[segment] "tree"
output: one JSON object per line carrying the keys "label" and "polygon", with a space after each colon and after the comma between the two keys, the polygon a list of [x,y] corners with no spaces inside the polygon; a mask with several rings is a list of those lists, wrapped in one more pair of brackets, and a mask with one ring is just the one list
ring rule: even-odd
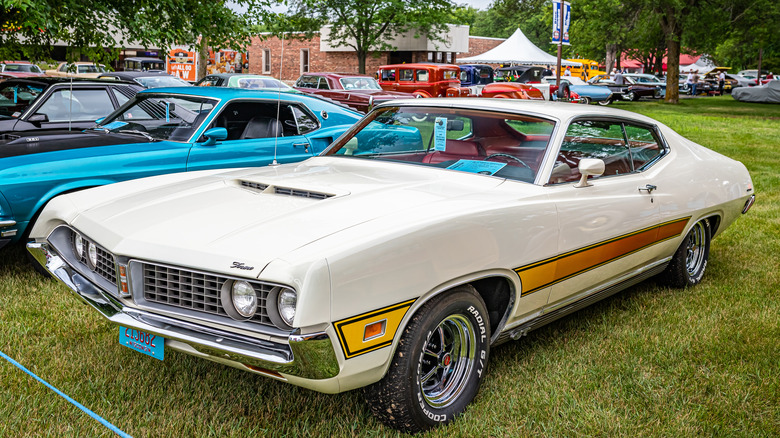
{"label": "tree", "polygon": [[118,57],[119,49],[134,41],[145,47],[156,47],[167,48],[175,44],[196,45],[200,37],[205,35],[212,44],[239,49],[245,47],[249,43],[251,24],[260,18],[271,0],[233,0],[233,3],[244,6],[249,13],[239,15],[219,0],[206,1],[190,0],[136,0],[130,1],[96,0],[0,0],[0,59],[20,59],[43,60],[50,59],[52,46],[57,41],[62,41],[73,49],[68,55],[69,61],[76,60],[81,54],[95,61],[106,63]]}
{"label": "tree", "polygon": [[290,20],[312,26],[327,24],[331,26],[328,41],[332,46],[349,46],[357,53],[359,73],[365,73],[365,65],[368,54],[373,51],[390,50],[394,47],[386,41],[399,34],[408,31],[414,31],[416,36],[423,36],[435,42],[444,42],[440,36],[446,31],[446,22],[452,19],[451,11],[455,6],[451,0],[428,0],[424,2],[412,0],[292,0],[291,8],[294,13]]}

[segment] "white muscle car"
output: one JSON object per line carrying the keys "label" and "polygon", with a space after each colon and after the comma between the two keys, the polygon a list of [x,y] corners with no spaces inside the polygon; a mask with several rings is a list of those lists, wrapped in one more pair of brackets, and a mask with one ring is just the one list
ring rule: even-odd
{"label": "white muscle car", "polygon": [[364,387],[372,411],[389,426],[417,432],[449,421],[464,411],[477,392],[487,366],[490,348],[657,274],[673,286],[684,287],[698,283],[706,270],[710,241],[750,208],[755,198],[750,176],[742,164],[687,140],[657,121],[633,113],[601,107],[489,99],[424,99],[394,102],[377,107],[321,155],[296,164],[175,174],[125,182],[57,197],[46,207],[34,227],[28,247],[34,257],[81,298],[118,326],[121,344],[162,360],[166,350],[176,350],[322,392],[333,393]]}

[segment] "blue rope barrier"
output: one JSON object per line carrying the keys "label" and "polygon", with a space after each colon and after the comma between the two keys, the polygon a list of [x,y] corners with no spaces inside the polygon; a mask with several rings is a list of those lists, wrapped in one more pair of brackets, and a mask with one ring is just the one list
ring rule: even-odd
{"label": "blue rope barrier", "polygon": [[0,350],[0,356],[15,366],[31,376],[62,397],[86,413],[122,438],[132,438],[132,436],[124,432],[87,408],[48,383],[2,352]]}

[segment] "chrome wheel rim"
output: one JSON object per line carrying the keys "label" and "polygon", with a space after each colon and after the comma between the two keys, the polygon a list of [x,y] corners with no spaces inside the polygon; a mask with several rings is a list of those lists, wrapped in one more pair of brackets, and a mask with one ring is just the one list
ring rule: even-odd
{"label": "chrome wheel rim", "polygon": [[697,274],[701,268],[705,257],[705,230],[703,224],[700,222],[695,224],[689,235],[688,243],[686,249],[686,269],[689,275],[693,276]]}
{"label": "chrome wheel rim", "polygon": [[456,401],[466,388],[470,376],[474,367],[474,353],[476,346],[476,332],[470,320],[464,315],[451,315],[440,322],[437,328],[431,331],[424,345],[418,366],[418,384],[424,399],[429,406],[437,408],[443,408]]}

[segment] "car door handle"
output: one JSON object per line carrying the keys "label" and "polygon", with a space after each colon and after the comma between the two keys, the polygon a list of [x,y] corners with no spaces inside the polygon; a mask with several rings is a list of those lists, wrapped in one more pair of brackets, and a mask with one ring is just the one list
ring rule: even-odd
{"label": "car door handle", "polygon": [[643,191],[647,191],[649,195],[653,191],[657,189],[657,186],[650,184],[648,184],[643,187],[639,187],[638,189],[640,192]]}
{"label": "car door handle", "polygon": [[295,143],[291,146],[295,147],[293,148],[304,147],[304,150],[307,154],[309,151],[309,143]]}

